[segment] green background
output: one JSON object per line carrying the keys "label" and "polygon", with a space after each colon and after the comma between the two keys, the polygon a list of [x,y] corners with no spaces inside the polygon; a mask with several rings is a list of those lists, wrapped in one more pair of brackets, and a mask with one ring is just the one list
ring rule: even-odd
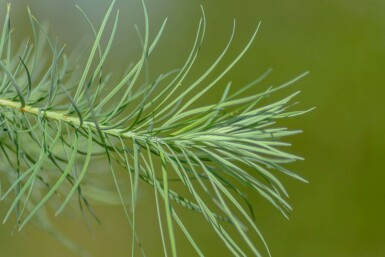
{"label": "green background", "polygon": [[[255,201],[258,225],[261,229],[270,247],[273,257],[376,257],[385,256],[385,117],[384,113],[385,107],[385,0],[324,0],[314,1],[302,0],[282,1],[242,0],[238,1],[222,0],[165,0],[161,1],[147,0],[152,37],[165,17],[169,17],[167,28],[150,63],[151,75],[181,66],[191,47],[200,15],[200,3],[205,9],[207,20],[207,36],[194,72],[196,76],[206,69],[224,47],[230,34],[234,17],[237,24],[234,42],[228,56],[223,60],[224,66],[242,49],[260,21],[262,25],[256,40],[244,58],[217,86],[218,94],[230,79],[234,86],[245,84],[258,76],[268,68],[273,68],[273,72],[260,88],[255,88],[256,92],[271,84],[275,85],[289,80],[302,72],[309,70],[310,74],[299,82],[280,93],[280,97],[299,90],[303,92],[296,99],[302,103],[295,107],[305,109],[315,106],[315,111],[281,123],[293,129],[303,129],[304,133],[288,139],[293,145],[290,151],[305,157],[304,161],[289,166],[309,180],[309,185],[283,178],[290,194],[290,202],[294,209],[288,222],[273,208],[258,200]],[[20,39],[28,28],[26,6],[29,5],[40,21],[50,21],[50,35],[61,43],[68,43],[69,48],[86,35],[91,39],[91,34],[80,14],[76,11],[75,4],[79,4],[97,25],[108,6],[108,1],[66,1],[60,0],[30,1],[12,1],[12,25],[15,29],[15,37]],[[92,224],[93,233],[89,232],[78,216],[67,213],[55,221],[58,228],[96,256],[128,256],[130,252],[130,230],[120,207],[97,206],[96,210],[103,222],[102,226]],[[15,231],[12,222],[0,227],[0,257],[44,257],[77,256],[48,235],[30,226],[21,233]],[[137,23],[143,29],[143,14],[139,0],[121,1],[116,5],[121,11],[120,28],[109,61],[109,70],[119,73],[141,50],[132,24]],[[156,225],[153,202],[144,189],[139,206],[141,235],[145,240],[144,248],[149,257],[161,255],[160,239],[153,229]],[[183,212],[188,217],[198,241],[210,256],[230,256],[221,243],[214,240],[214,234],[207,232],[205,223],[197,215]],[[177,242],[180,246],[180,256],[196,256],[182,239]],[[0,0],[0,12],[3,19],[6,0]],[[0,214],[4,214],[4,204],[0,204]],[[203,101],[210,102],[210,94]]]}

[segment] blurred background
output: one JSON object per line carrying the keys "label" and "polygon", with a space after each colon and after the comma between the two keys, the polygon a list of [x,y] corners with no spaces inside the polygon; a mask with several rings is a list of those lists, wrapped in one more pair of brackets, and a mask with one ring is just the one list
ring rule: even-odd
{"label": "blurred background", "polygon": [[[294,209],[288,222],[272,207],[259,200],[255,201],[257,223],[270,247],[273,257],[378,257],[385,256],[385,114],[385,0],[321,0],[317,1],[295,0],[290,1],[276,0],[265,1],[253,0],[232,1],[228,0],[165,0],[161,1],[147,0],[152,39],[167,16],[168,25],[150,61],[150,72],[152,76],[182,66],[191,48],[201,13],[200,4],[204,7],[207,19],[207,36],[193,73],[199,75],[214,61],[226,44],[230,34],[234,17],[236,21],[235,40],[222,66],[231,61],[247,42],[260,21],[262,22],[257,38],[246,55],[218,85],[212,94],[219,94],[230,79],[235,87],[243,85],[253,80],[269,68],[273,69],[272,74],[254,92],[262,91],[269,85],[276,85],[287,81],[305,71],[310,71],[310,75],[276,95],[279,97],[300,90],[298,109],[317,108],[309,114],[281,122],[292,129],[301,129],[305,132],[289,139],[293,146],[289,151],[305,157],[305,161],[288,166],[309,180],[308,185],[282,177],[291,196],[289,200]],[[40,21],[49,21],[51,38],[57,37],[60,44],[67,43],[70,50],[81,38],[92,39],[92,34],[75,5],[80,5],[94,23],[99,25],[110,1],[16,0],[12,2],[12,26],[15,30],[15,37],[20,39],[30,32],[26,6],[29,5],[32,11]],[[91,224],[91,233],[78,216],[67,213],[54,221],[56,226],[95,257],[108,256],[124,257],[130,254],[130,231],[121,207],[95,206],[103,225]],[[0,257],[68,257],[77,256],[48,234],[29,225],[23,232],[16,232],[11,222],[0,227]],[[119,30],[106,69],[118,74],[134,59],[140,54],[140,47],[133,23],[143,29],[143,10],[139,0],[118,0],[116,7],[121,10]],[[153,200],[144,189],[138,208],[139,214],[140,237],[144,238],[143,247],[149,257],[160,256],[162,252],[160,237],[153,230],[157,225]],[[206,223],[195,214],[185,212],[199,243],[209,256],[230,256],[221,243],[215,240],[214,234],[207,231]],[[181,236],[178,242],[181,256],[197,256]],[[0,13],[3,20],[7,0],[0,0]],[[0,202],[0,214],[4,215],[5,210]],[[202,102],[210,102],[210,94]]]}

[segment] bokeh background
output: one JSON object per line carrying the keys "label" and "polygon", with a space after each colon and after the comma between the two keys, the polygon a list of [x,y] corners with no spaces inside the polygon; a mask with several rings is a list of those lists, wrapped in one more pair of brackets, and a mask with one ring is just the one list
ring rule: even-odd
{"label": "bokeh background", "polygon": [[[315,106],[315,110],[303,116],[284,121],[284,125],[294,129],[302,128],[305,132],[289,139],[293,146],[290,151],[305,157],[304,161],[289,166],[309,180],[310,184],[304,184],[282,177],[291,195],[290,200],[294,210],[289,221],[285,219],[272,207],[256,200],[257,223],[263,232],[274,257],[385,257],[385,84],[385,0],[320,0],[316,1],[298,0],[287,1],[279,0],[244,0],[240,1],[222,0],[165,0],[161,1],[147,0],[152,37],[165,17],[169,18],[167,28],[150,62],[150,70],[153,75],[181,66],[188,55],[201,13],[200,4],[204,7],[207,18],[207,35],[197,66],[193,72],[198,75],[210,65],[226,44],[235,17],[237,25],[234,43],[225,60],[223,67],[242,49],[260,21],[262,25],[256,40],[246,55],[232,71],[217,85],[218,92],[222,90],[227,81],[232,80],[234,86],[246,84],[269,68],[273,68],[273,73],[256,91],[284,82],[307,70],[311,73],[299,82],[279,93],[277,97],[296,91],[303,91],[297,99],[302,103],[295,108],[306,109]],[[95,24],[99,24],[110,1],[14,0],[12,4],[12,25],[15,29],[15,38],[22,38],[29,31],[26,8],[27,4],[40,21],[50,21],[50,35],[62,44],[67,43],[70,50],[82,37],[91,38],[92,34],[74,4],[79,4]],[[55,225],[95,257],[108,256],[124,257],[130,254],[130,230],[120,207],[96,206],[96,210],[103,222],[102,226],[91,224],[92,232],[88,230],[81,219],[69,213],[55,220]],[[12,222],[0,227],[0,257],[71,257],[77,255],[64,247],[49,235],[30,226],[21,233],[15,231]],[[119,31],[107,67],[118,74],[141,51],[133,24],[143,28],[143,13],[140,0],[117,0],[117,6],[121,11]],[[153,202],[144,189],[139,206],[141,235],[145,239],[144,246],[148,257],[161,256],[161,242],[153,228],[157,226]],[[215,241],[213,234],[207,231],[204,221],[186,212],[198,241],[210,256],[230,256],[220,242]],[[184,239],[179,239],[180,257],[196,256]],[[6,1],[0,0],[0,12],[3,17]],[[4,214],[4,205],[0,203],[0,214]],[[210,95],[201,102],[210,102]]]}

